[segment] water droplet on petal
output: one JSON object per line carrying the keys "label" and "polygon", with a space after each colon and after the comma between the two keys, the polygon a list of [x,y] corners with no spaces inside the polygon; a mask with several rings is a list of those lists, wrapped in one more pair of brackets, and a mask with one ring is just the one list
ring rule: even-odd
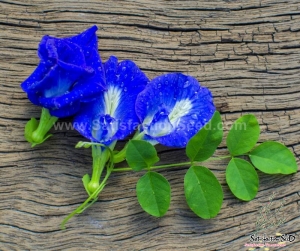
{"label": "water droplet on petal", "polygon": [[188,81],[186,81],[183,86],[183,88],[188,88],[186,87],[190,86],[191,83]]}
{"label": "water droplet on petal", "polygon": [[192,114],[191,117],[196,120],[197,118],[198,120],[198,118],[197,114]]}

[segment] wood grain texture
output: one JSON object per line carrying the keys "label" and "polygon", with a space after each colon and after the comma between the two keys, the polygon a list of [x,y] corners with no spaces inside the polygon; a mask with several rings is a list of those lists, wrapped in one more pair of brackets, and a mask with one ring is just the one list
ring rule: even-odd
{"label": "wood grain texture", "polygon": [[[59,0],[46,1],[32,0],[0,0],[0,227],[0,250],[247,250],[243,245],[249,241],[249,234],[254,230],[258,210],[268,202],[268,198],[273,192],[277,193],[274,203],[279,207],[281,198],[286,199],[283,210],[288,221],[275,231],[296,234],[296,240],[285,248],[269,250],[300,250],[300,175],[267,175],[260,173],[260,187],[257,197],[249,203],[241,202],[234,198],[225,183],[226,160],[207,164],[220,180],[224,189],[225,197],[221,212],[216,218],[209,220],[199,219],[189,210],[185,202],[183,190],[183,178],[187,168],[176,168],[160,172],[170,180],[172,188],[172,198],[171,207],[166,216],[160,219],[153,218],[142,211],[135,197],[135,184],[141,173],[116,173],[112,175],[98,202],[83,214],[72,219],[68,224],[67,230],[61,232],[59,225],[63,218],[87,198],[80,179],[83,175],[90,172],[91,160],[89,149],[82,150],[74,149],[74,145],[83,138],[74,131],[64,129],[53,131],[54,136],[44,144],[33,149],[23,139],[23,128],[29,117],[39,117],[40,108],[33,106],[19,87],[20,83],[34,70],[38,62],[36,51],[38,43],[43,35],[68,36],[76,34],[94,24],[98,25],[99,44],[101,56],[105,61],[112,53],[122,59],[128,58],[134,60],[150,78],[166,72],[180,71],[194,76],[212,91],[216,105],[221,114],[227,131],[234,120],[242,114],[251,113],[258,117],[262,132],[259,141],[276,140],[286,144],[293,152],[300,164],[300,0],[255,0],[243,1],[233,0],[171,1],[97,0],[81,1]],[[177,163],[185,160],[184,150],[159,148],[162,163]],[[223,141],[217,155],[228,154]],[[123,141],[117,147],[122,148]]]}

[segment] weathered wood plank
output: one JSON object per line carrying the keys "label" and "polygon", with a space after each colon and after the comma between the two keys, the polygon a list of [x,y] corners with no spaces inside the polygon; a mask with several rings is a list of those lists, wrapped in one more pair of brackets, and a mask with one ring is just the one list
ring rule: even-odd
{"label": "weathered wood plank", "polygon": [[[21,1],[7,0],[0,2],[0,160],[0,250],[132,250],[247,250],[243,246],[249,239],[249,235],[254,229],[258,211],[267,201],[272,192],[277,192],[275,204],[279,206],[280,199],[286,198],[283,209],[288,221],[277,230],[283,233],[293,233],[297,235],[296,240],[281,250],[300,250],[299,214],[300,178],[299,173],[288,176],[271,176],[260,173],[260,189],[258,195],[253,201],[246,203],[234,199],[225,183],[224,174],[227,161],[218,161],[207,164],[221,181],[225,194],[225,198],[221,212],[215,219],[203,220],[196,217],[186,206],[183,191],[183,178],[186,168],[161,171],[171,182],[173,198],[170,209],[164,218],[155,219],[142,212],[135,198],[135,184],[140,174],[134,173],[113,174],[99,201],[90,210],[71,220],[66,231],[59,231],[60,221],[86,198],[81,182],[82,175],[90,172],[91,159],[89,150],[73,149],[76,142],[83,139],[73,130],[53,130],[54,136],[44,145],[31,149],[22,136],[25,122],[31,117],[38,117],[40,109],[31,105],[18,85],[32,72],[37,64],[36,49],[41,36],[48,34],[55,36],[73,35],[93,24],[99,25],[98,37],[101,56],[105,61],[112,53],[122,59],[128,58],[134,60],[151,78],[165,72],[179,71],[193,75],[213,92],[216,105],[221,112],[227,132],[232,122],[242,114],[253,113],[258,117],[262,133],[259,141],[272,140],[281,141],[293,151],[300,164],[300,25],[300,6],[298,0],[202,1],[112,1],[84,1],[56,0],[49,2],[34,0]],[[185,161],[184,151],[159,147],[162,163]],[[216,153],[226,155],[225,141]]]}

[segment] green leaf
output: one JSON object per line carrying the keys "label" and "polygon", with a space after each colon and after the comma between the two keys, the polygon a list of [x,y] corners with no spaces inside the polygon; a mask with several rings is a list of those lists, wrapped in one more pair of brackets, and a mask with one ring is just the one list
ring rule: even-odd
{"label": "green leaf", "polygon": [[298,167],[295,158],[293,154],[287,147],[282,144],[278,142],[269,141],[261,144],[250,152],[249,156],[254,166],[261,171],[268,174],[289,174],[297,172]]}
{"label": "green leaf", "polygon": [[187,155],[191,161],[203,161],[207,159],[212,156],[215,151],[222,140],[223,134],[222,120],[220,114],[217,110],[210,121],[194,136],[190,139],[187,145],[186,150]]}
{"label": "green leaf", "polygon": [[133,170],[138,171],[152,166],[157,162],[159,161],[156,150],[153,145],[146,141],[140,140],[130,140],[127,147],[126,154],[126,159],[128,164]]}
{"label": "green leaf", "polygon": [[238,198],[245,201],[249,201],[253,199],[256,195],[258,191],[259,179],[256,171],[252,165],[248,161],[238,158],[232,158],[227,167],[226,172],[226,180],[229,187],[233,194]]}
{"label": "green leaf", "polygon": [[211,171],[205,167],[201,166],[191,166],[187,172],[184,179],[184,188],[186,200],[188,205],[194,213],[200,217],[205,219],[209,219],[215,217],[221,209],[223,198],[223,193],[221,185],[217,179]]}
{"label": "green leaf", "polygon": [[228,149],[232,156],[242,155],[243,154],[248,152],[254,147],[258,140],[260,132],[260,128],[257,120],[255,116],[251,114],[249,114],[241,117],[235,121],[230,130],[227,137],[226,141]]}
{"label": "green leaf", "polygon": [[136,189],[138,201],[144,211],[148,213],[153,216],[160,217],[164,215],[167,211],[170,205],[171,195],[171,190],[169,182],[161,174],[154,172],[148,172],[140,178],[137,184]]}

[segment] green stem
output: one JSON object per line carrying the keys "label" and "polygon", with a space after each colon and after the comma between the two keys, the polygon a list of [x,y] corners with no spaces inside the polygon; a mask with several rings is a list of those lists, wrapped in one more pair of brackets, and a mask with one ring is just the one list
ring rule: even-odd
{"label": "green stem", "polygon": [[61,229],[65,229],[65,225],[68,221],[70,219],[77,214],[81,213],[86,209],[92,205],[88,204],[91,200],[93,200],[91,204],[94,204],[97,199],[98,194],[103,190],[104,186],[105,186],[103,182],[102,182],[94,192],[90,195],[88,199],[87,199],[77,208],[72,212],[62,221],[61,225]]}
{"label": "green stem", "polygon": [[101,175],[103,171],[105,164],[107,161],[109,153],[107,149],[102,150],[100,145],[92,145],[93,168],[93,169],[92,174],[92,176],[90,182],[89,182],[87,187],[90,194],[94,193],[97,189],[99,186]]}
{"label": "green stem", "polygon": [[[88,199],[87,199],[77,208],[72,212],[62,221],[61,225],[61,229],[65,229],[65,225],[69,220],[70,219],[77,214],[79,214],[81,213],[88,208],[97,201],[99,193],[103,190],[106,184],[106,182],[110,175],[112,171],[114,166],[112,160],[107,170],[106,174],[104,178],[100,184],[94,192],[90,195]],[[90,203],[88,202],[93,201]]]}
{"label": "green stem", "polygon": [[[188,166],[192,164],[192,162],[184,162],[180,163],[174,164],[161,165],[153,166],[149,168],[149,170],[160,169],[169,167],[182,166]],[[133,169],[129,167],[125,167],[121,168],[116,168],[111,171],[115,172],[118,172],[133,171]]]}
{"label": "green stem", "polygon": [[[183,166],[198,165],[204,162],[208,162],[212,160],[219,160],[227,158],[231,158],[233,156],[228,155],[227,156],[217,157],[212,157],[205,161],[201,162],[185,162],[174,164],[159,165],[150,167],[149,170],[152,170],[166,168],[170,167]],[[133,171],[133,169],[129,167],[125,167],[121,168],[116,168],[111,171],[115,172],[118,172]]]}
{"label": "green stem", "polygon": [[229,155],[225,155],[227,156],[216,157],[212,157],[205,161],[202,162],[209,162],[209,160],[213,160],[211,161],[216,160],[220,160],[228,158],[231,158],[233,156]]}

